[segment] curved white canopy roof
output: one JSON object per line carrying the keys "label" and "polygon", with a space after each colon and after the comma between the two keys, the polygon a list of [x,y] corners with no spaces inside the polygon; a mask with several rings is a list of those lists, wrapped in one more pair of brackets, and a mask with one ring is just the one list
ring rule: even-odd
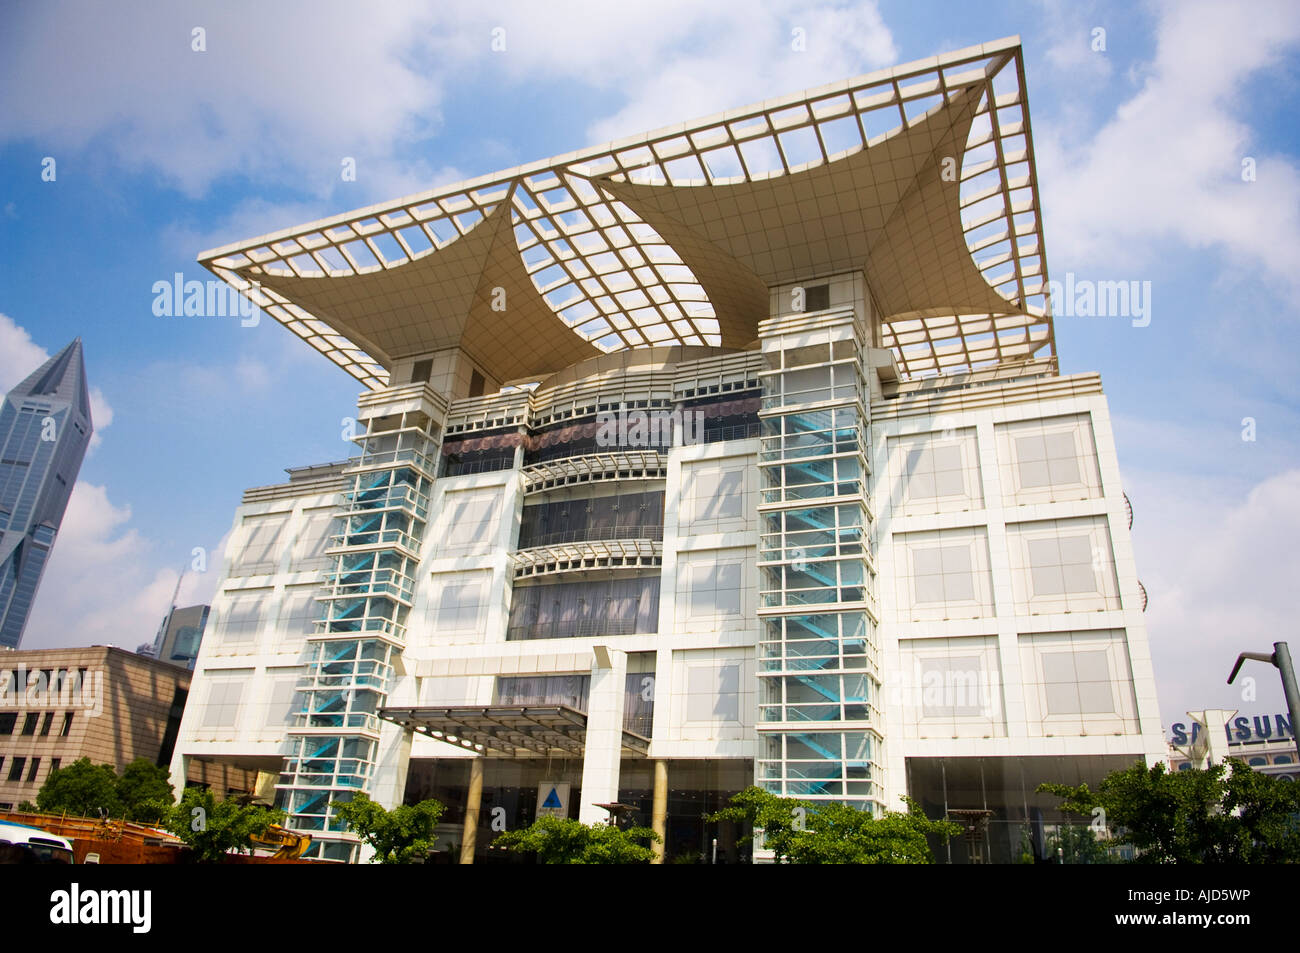
{"label": "curved white canopy roof", "polygon": [[664,344],[746,347],[767,311],[769,285],[863,269],[879,316],[879,343],[894,349],[904,376],[919,377],[1055,355],[1020,41],[1010,38],[491,175],[205,252],[198,260],[371,388],[384,386],[394,361],[446,347],[460,347],[499,381],[541,377],[602,352]]}

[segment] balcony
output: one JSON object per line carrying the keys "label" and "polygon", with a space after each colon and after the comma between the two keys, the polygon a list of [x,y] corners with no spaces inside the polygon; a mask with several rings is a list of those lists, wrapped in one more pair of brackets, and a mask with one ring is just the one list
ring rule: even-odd
{"label": "balcony", "polygon": [[704,443],[712,443],[755,438],[760,437],[761,424],[756,420],[743,423],[714,425],[705,424],[702,439]]}
{"label": "balcony", "polygon": [[326,556],[332,556],[362,548],[375,547],[399,549],[418,560],[421,542],[417,536],[398,529],[374,530],[337,534],[330,536],[330,544],[326,551]]}
{"label": "balcony", "polygon": [[659,524],[630,524],[615,526],[592,526],[568,530],[530,534],[526,541],[521,537],[519,551],[543,547],[617,540],[644,540],[663,541],[663,526]]}
{"label": "balcony", "polygon": [[371,595],[392,596],[407,605],[411,605],[414,583],[410,577],[392,569],[366,569],[357,571],[342,571],[327,574],[324,587],[316,598],[320,600],[366,597]]}
{"label": "balcony", "polygon": [[416,468],[425,476],[432,477],[436,471],[436,459],[432,454],[413,449],[397,449],[363,454],[350,460],[353,468],[360,470],[383,468],[389,468],[400,465],[407,465]]}
{"label": "balcony", "polygon": [[662,527],[659,531],[660,539],[642,538],[617,538],[609,540],[594,540],[538,546],[515,552],[511,557],[515,567],[515,578],[601,569],[638,569],[662,566]]}
{"label": "balcony", "polygon": [[344,505],[338,515],[349,515],[386,510],[402,510],[423,520],[427,516],[428,496],[407,485],[357,489],[346,491],[343,495]]}
{"label": "balcony", "polygon": [[667,479],[667,458],[665,453],[654,450],[604,450],[599,452],[585,451],[562,458],[531,463],[523,468],[526,494],[565,486],[609,480]]}
{"label": "balcony", "polygon": [[506,634],[506,641],[616,636],[637,634],[635,619],[597,619],[585,620],[558,621],[513,625],[508,628]]}
{"label": "balcony", "polygon": [[512,450],[509,456],[487,457],[482,459],[462,460],[453,460],[449,457],[444,457],[440,477],[450,477],[502,471],[514,469],[514,454]]}

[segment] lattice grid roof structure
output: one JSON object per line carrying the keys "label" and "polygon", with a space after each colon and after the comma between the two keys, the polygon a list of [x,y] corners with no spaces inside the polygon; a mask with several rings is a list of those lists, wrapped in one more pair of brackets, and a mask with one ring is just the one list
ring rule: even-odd
{"label": "lattice grid roof structure", "polygon": [[665,344],[748,347],[768,309],[769,286],[864,269],[879,321],[878,345],[894,349],[903,376],[916,378],[1056,356],[1020,39],[1013,37],[501,172],[205,252],[198,260],[371,389],[386,386],[394,361],[458,346],[500,381],[535,380],[602,352]]}

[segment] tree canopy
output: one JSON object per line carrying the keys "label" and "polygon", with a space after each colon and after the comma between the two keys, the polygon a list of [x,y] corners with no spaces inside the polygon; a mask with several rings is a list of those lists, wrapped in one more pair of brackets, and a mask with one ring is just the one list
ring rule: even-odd
{"label": "tree canopy", "polygon": [[1062,797],[1061,810],[1070,813],[1102,817],[1119,842],[1132,845],[1137,850],[1136,863],[1275,863],[1300,861],[1300,785],[1254,771],[1239,759],[1228,759],[1207,769],[1167,772],[1163,761],[1149,767],[1140,762],[1106,776],[1094,793],[1087,785],[1042,784],[1037,791]]}
{"label": "tree canopy", "polygon": [[525,853],[535,853],[540,862],[546,864],[649,864],[654,855],[650,844],[661,839],[652,829],[643,827],[620,828],[606,824],[587,825],[575,820],[543,816],[527,828],[503,833],[495,839],[492,846]]}
{"label": "tree canopy", "polygon": [[113,766],[106,764],[93,764],[90,758],[84,756],[71,764],[52,770],[37,795],[36,805],[40,811],[90,817],[100,817],[101,809],[110,816],[121,817],[123,810],[117,787],[117,776]]}
{"label": "tree canopy", "polygon": [[808,802],[777,796],[752,785],[732,797],[731,806],[708,817],[711,821],[729,820],[748,824],[763,832],[764,847],[772,850],[777,861],[798,864],[928,864],[934,861],[926,836],[933,835],[943,840],[960,833],[960,826],[950,821],[934,821],[927,818],[915,801],[905,797],[907,812],[888,811],[878,817],[839,802]]}
{"label": "tree canopy", "polygon": [[337,817],[344,821],[353,832],[374,850],[371,863],[398,864],[423,862],[434,846],[436,835],[436,824],[445,810],[445,806],[433,798],[414,805],[401,805],[389,811],[363,793],[358,792],[351,801],[336,802],[332,804]]}
{"label": "tree canopy", "polygon": [[81,758],[71,764],[51,771],[37,796],[36,806],[39,811],[91,817],[100,816],[101,808],[109,817],[121,817],[145,823],[156,823],[166,817],[174,800],[174,793],[167,770],[141,758],[126,766],[119,776],[109,764],[94,765],[89,758]]}
{"label": "tree canopy", "polygon": [[242,804],[233,797],[218,801],[210,790],[190,786],[185,791],[179,804],[172,806],[166,819],[166,827],[191,848],[199,862],[219,863],[229,851],[253,852],[252,838],[266,833],[270,826],[284,822],[284,812],[254,804]]}
{"label": "tree canopy", "polygon": [[174,801],[175,797],[168,770],[142,758],[126,766],[117,780],[116,791],[126,817],[131,820],[146,823],[157,823],[166,817]]}

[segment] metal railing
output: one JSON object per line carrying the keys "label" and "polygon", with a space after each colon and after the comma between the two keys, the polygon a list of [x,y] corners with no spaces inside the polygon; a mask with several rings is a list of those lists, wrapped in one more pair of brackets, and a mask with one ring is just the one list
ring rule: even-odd
{"label": "metal railing", "polygon": [[443,470],[439,476],[446,477],[484,473],[513,469],[514,465],[514,455],[512,450],[511,456],[492,459],[485,459],[453,462],[448,458],[444,458]]}
{"label": "metal railing", "polygon": [[760,423],[756,421],[750,423],[711,427],[706,425],[703,432],[703,443],[709,443],[758,437],[760,433]]}
{"label": "metal railing", "polygon": [[371,452],[364,452],[356,457],[350,458],[349,463],[358,468],[389,467],[405,464],[420,468],[428,475],[436,471],[436,461],[430,453],[414,449],[397,449]]}
{"label": "metal railing", "polygon": [[602,541],[642,539],[663,541],[663,526],[659,524],[645,525],[634,524],[608,527],[592,527],[535,534],[521,532],[518,549],[521,550],[546,546]]}
{"label": "metal railing", "polygon": [[508,627],[506,635],[507,641],[565,638],[571,638],[637,634],[635,620],[584,620],[560,621],[514,625]]}
{"label": "metal railing", "polygon": [[329,549],[333,550],[346,547],[372,546],[381,544],[399,546],[415,553],[419,553],[420,543],[418,536],[396,529],[387,530],[367,530],[331,535]]}

